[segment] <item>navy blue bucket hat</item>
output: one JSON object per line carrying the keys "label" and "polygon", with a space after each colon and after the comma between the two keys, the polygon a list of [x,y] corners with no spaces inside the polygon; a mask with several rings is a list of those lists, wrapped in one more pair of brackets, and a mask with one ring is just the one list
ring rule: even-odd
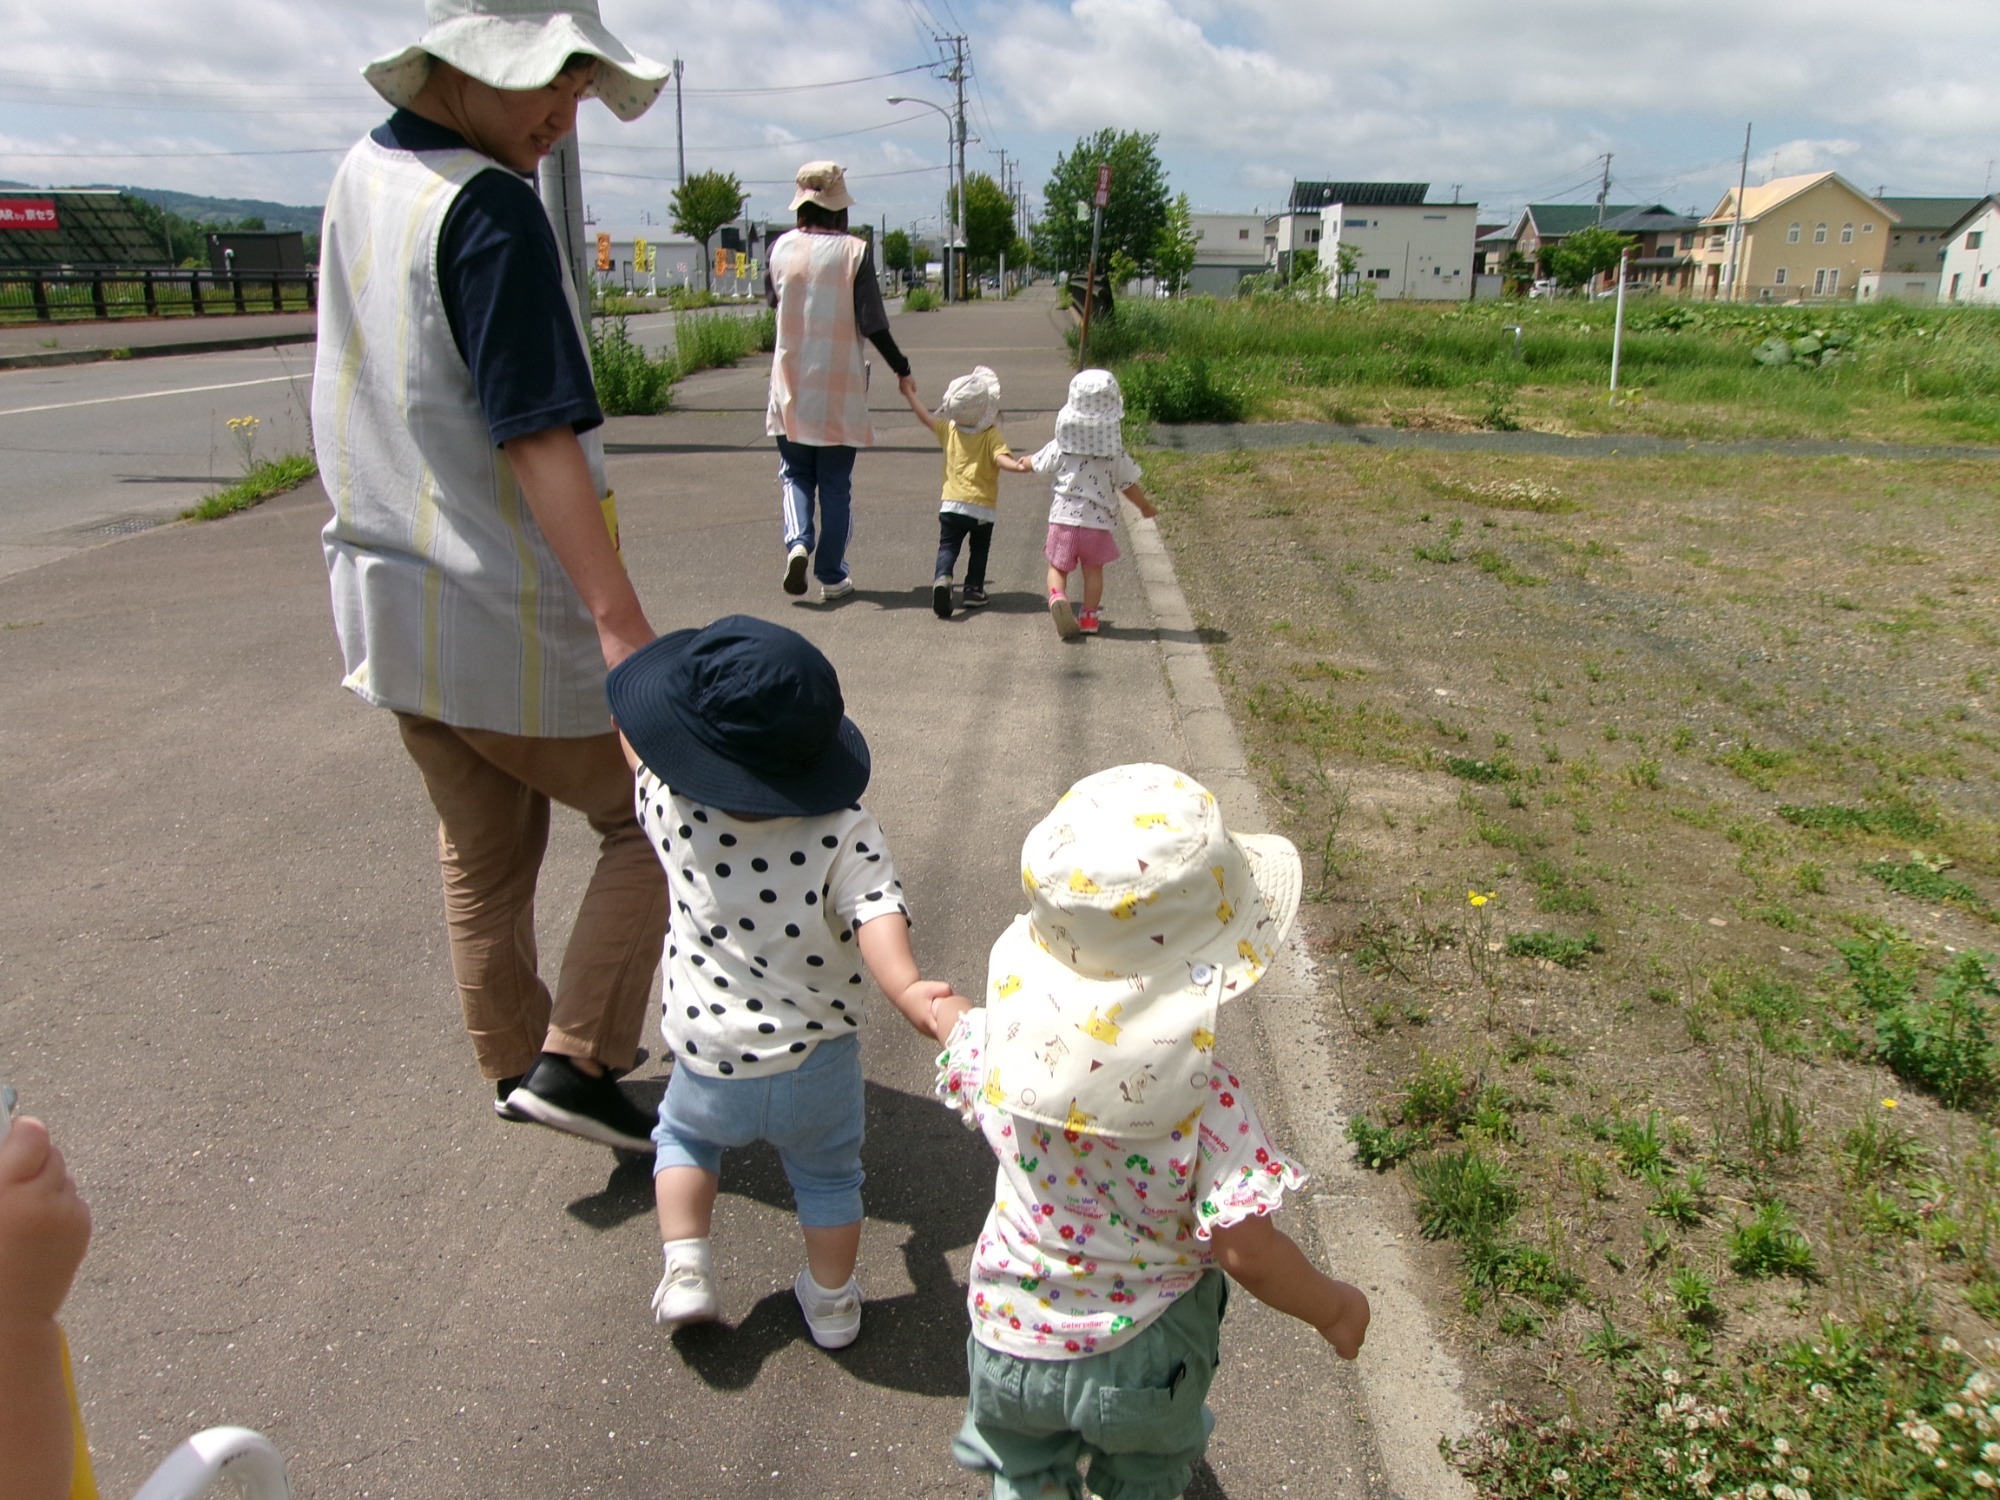
{"label": "navy blue bucket hat", "polygon": [[721,810],[772,816],[816,816],[854,804],[868,783],[872,763],[864,737],[845,713],[837,675],[828,658],[796,631],[752,617],[732,614],[699,629],[683,629],[660,637],[619,664],[608,676],[607,693],[612,716],[640,759],[676,793]]}

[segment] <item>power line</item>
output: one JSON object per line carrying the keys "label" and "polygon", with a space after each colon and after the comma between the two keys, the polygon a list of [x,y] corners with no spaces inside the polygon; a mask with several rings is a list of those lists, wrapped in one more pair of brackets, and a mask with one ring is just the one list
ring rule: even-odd
{"label": "power line", "polygon": [[[950,169],[948,163],[883,172],[847,174],[850,181],[861,181],[921,174]],[[655,175],[588,168],[587,175],[650,182],[674,182],[674,178]],[[741,185],[747,188],[760,186],[791,188],[796,185],[794,177],[776,179],[742,180]]]}
{"label": "power line", "polygon": [[191,151],[142,152],[124,151],[98,152],[46,152],[14,147],[8,147],[8,156],[63,160],[140,159],[199,159],[306,155],[317,154],[343,154],[352,149],[353,142],[335,146],[223,151]]}
{"label": "power line", "polygon": [[[747,145],[704,145],[688,144],[685,149],[714,155],[787,150],[795,146],[822,142],[903,127],[913,122],[907,117],[898,117],[881,123],[840,132]],[[588,144],[593,153],[604,150],[644,153],[676,153],[679,148],[672,146],[639,145],[613,141],[593,141]]]}
{"label": "power line", "polygon": [[814,83],[778,86],[710,89],[687,88],[686,95],[711,97],[783,94],[847,86],[927,71],[935,65],[927,63],[862,77]]}

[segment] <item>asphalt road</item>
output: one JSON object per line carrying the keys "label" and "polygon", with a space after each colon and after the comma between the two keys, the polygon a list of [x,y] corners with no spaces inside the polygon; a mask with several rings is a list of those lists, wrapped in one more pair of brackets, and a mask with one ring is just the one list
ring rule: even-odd
{"label": "asphalt road", "polygon": [[[495,1119],[457,1020],[440,920],[431,813],[388,719],[341,692],[317,538],[326,500],[313,486],[227,522],[162,528],[0,578],[0,1034],[4,1075],[54,1128],[97,1212],[97,1237],[65,1316],[105,1493],[126,1493],[185,1433],[222,1421],[261,1428],[285,1451],[299,1496],[975,1496],[984,1490],[948,1458],[965,1391],[963,1274],[994,1174],[981,1142],[929,1099],[932,1049],[877,1002],[864,1033],[869,1121],[864,1333],[852,1349],[828,1356],[807,1339],[788,1290],[801,1256],[783,1179],[769,1154],[749,1150],[728,1161],[715,1234],[726,1326],[661,1335],[647,1313],[660,1262],[647,1173],[582,1142]],[[1043,491],[1007,477],[987,611],[939,622],[928,608],[939,457],[882,379],[875,398],[886,443],[857,466],[856,596],[830,607],[783,596],[774,453],[761,433],[763,369],[755,364],[690,380],[671,415],[609,424],[629,564],[660,631],[743,610],[799,627],[832,656],[876,760],[868,801],[887,829],[912,901],[925,971],[978,987],[990,943],[1018,908],[1018,840],[1072,779],[1119,760],[1188,764],[1205,665],[1186,620],[1160,622],[1132,562],[1111,569],[1103,636],[1064,646],[1042,608]],[[1214,1401],[1221,1421],[1195,1497],[1387,1495],[1374,1432],[1400,1432],[1309,1329],[1235,1296]],[[1290,1225],[1317,1249],[1378,1233],[1337,1141],[1338,1108],[1308,994],[1225,1011],[1221,1054],[1255,1077],[1272,1124],[1322,1174]],[[897,319],[926,394],[978,361],[1000,371],[1017,449],[1045,441],[1067,374],[1048,305],[1015,303]],[[591,851],[574,818],[559,822],[543,882],[543,959],[553,970]],[[193,395],[122,403],[109,430],[185,407]],[[1423,1463],[1438,1429],[1421,1416],[1390,1469]],[[1423,1331],[1400,1315],[1377,1324],[1384,1356]],[[629,1085],[650,1102],[664,1075],[656,1060]],[[1408,1293],[1356,1273],[1384,1310]]]}
{"label": "asphalt road", "polygon": [[261,459],[307,450],[312,346],[298,346],[0,372],[0,577],[62,557],[116,535],[157,525],[243,476],[245,455],[227,422],[246,415],[258,418],[253,455]]}

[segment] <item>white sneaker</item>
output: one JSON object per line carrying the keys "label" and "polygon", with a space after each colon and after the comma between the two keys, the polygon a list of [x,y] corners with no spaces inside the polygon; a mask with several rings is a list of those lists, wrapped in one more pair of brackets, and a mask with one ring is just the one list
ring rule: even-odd
{"label": "white sneaker", "polygon": [[857,1281],[852,1276],[844,1287],[833,1293],[826,1293],[817,1285],[808,1267],[800,1272],[795,1281],[795,1293],[811,1335],[818,1346],[827,1349],[843,1348],[855,1342],[860,1327],[863,1297]]}
{"label": "white sneaker", "polygon": [[832,601],[855,593],[855,585],[850,576],[822,586],[822,601]]}
{"label": "white sneaker", "polygon": [[807,548],[802,544],[796,544],[788,550],[786,567],[782,582],[783,589],[788,595],[799,596],[806,592],[809,555]]}
{"label": "white sneaker", "polygon": [[710,1244],[707,1239],[686,1239],[663,1245],[665,1271],[653,1295],[651,1306],[656,1324],[671,1329],[692,1323],[716,1321],[720,1315],[720,1305],[712,1283]]}

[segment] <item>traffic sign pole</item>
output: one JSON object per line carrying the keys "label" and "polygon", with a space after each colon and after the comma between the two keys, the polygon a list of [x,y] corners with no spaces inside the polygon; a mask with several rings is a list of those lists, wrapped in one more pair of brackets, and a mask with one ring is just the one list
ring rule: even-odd
{"label": "traffic sign pole", "polygon": [[1099,166],[1094,200],[1092,238],[1086,281],[1086,294],[1079,337],[1078,363],[1080,369],[1087,363],[1086,351],[1092,312],[1097,263],[1104,212],[1108,201],[1111,179],[1111,169],[1108,163]]}

